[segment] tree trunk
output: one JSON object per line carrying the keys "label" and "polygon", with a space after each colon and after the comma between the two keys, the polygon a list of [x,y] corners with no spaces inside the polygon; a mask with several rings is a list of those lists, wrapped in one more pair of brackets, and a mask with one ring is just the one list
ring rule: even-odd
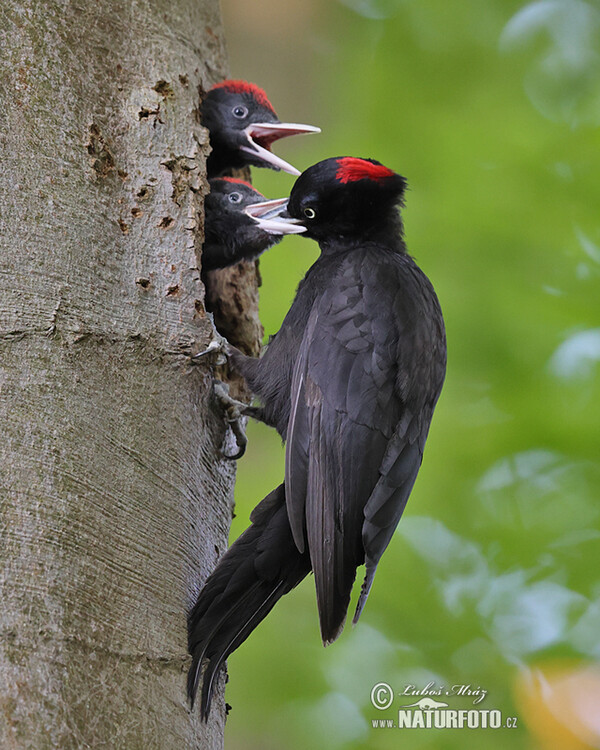
{"label": "tree trunk", "polygon": [[[0,346],[0,748],[111,748],[220,748],[223,742],[224,710],[221,691],[206,727],[185,702],[186,612],[226,544],[232,508],[233,466],[219,457],[226,426],[211,400],[211,373],[207,367],[191,367],[188,354],[208,343],[212,326],[205,312],[199,262],[208,139],[198,117],[199,92],[223,76],[226,66],[218,0],[3,0],[0,12]],[[252,267],[236,281],[251,300],[255,276]],[[259,330],[255,309],[245,312],[254,323],[246,348],[256,349]]]}

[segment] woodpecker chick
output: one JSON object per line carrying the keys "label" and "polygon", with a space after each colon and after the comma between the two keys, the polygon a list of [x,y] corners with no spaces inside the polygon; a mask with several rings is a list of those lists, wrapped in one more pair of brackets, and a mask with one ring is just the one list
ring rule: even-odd
{"label": "woodpecker chick", "polygon": [[205,585],[189,617],[189,648],[194,660],[188,676],[188,692],[193,702],[203,660],[209,661],[204,674],[201,713],[207,718],[215,677],[226,656],[239,646],[282,596],[313,570],[323,644],[336,640],[344,625],[357,567],[365,564],[365,576],[353,621],[357,621],[367,600],[379,561],[401,517],[420,468],[429,427],[445,376],[446,346],[442,313],[432,285],[405,249],[398,206],[402,204],[406,183],[403,177],[374,160],[340,156],[317,163],[299,176],[287,201],[271,201],[246,208],[263,230],[277,234],[300,233],[319,242],[321,254],[303,279],[283,324],[259,360],[231,349],[228,358],[263,404],[251,414],[277,429],[286,442],[285,481],[254,509],[250,526],[224,555]]}
{"label": "woodpecker chick", "polygon": [[[207,272],[225,268],[241,261],[252,261],[270,247],[280,241],[282,237],[264,231],[243,210],[251,204],[265,201],[264,196],[246,181],[230,177],[209,179],[210,192],[204,200],[205,217],[204,226],[205,238],[202,251],[202,279],[208,291],[214,281]],[[247,441],[241,420],[240,405],[232,401],[224,390],[224,384],[217,383],[214,390],[215,399],[220,405],[236,439],[237,449],[233,454],[223,453],[224,458],[237,460],[244,454]],[[207,349],[191,358],[193,363],[198,364],[205,361],[206,356],[214,364],[223,364],[227,361],[224,349],[225,339],[215,339]],[[206,296],[210,301],[210,291]]]}
{"label": "woodpecker chick", "polygon": [[201,105],[202,124],[209,130],[212,150],[207,162],[207,171],[210,178],[218,176],[227,170],[249,165],[281,170],[297,176],[301,173],[291,165],[270,151],[272,142],[291,135],[320,132],[319,128],[308,125],[280,122],[265,92],[256,85],[243,81],[227,80],[212,86]]}
{"label": "woodpecker chick", "polygon": [[264,202],[264,196],[250,184],[242,180],[227,177],[209,180],[210,192],[204,200],[205,214],[205,239],[202,252],[202,271],[228,267],[243,260],[250,261],[254,260],[266,250],[281,240],[282,236],[267,232],[260,228],[257,222],[245,213],[244,209],[253,204]]}

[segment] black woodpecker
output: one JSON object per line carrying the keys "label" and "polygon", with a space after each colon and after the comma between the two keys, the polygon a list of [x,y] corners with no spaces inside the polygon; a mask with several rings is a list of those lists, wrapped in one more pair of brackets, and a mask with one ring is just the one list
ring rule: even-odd
{"label": "black woodpecker", "polygon": [[242,180],[230,177],[213,178],[209,181],[210,191],[204,200],[205,216],[205,239],[202,252],[202,271],[228,267],[243,260],[250,261],[255,260],[266,250],[281,240],[282,236],[270,233],[262,229],[259,224],[245,213],[244,209],[250,205],[263,202],[265,197],[250,184]]}
{"label": "black woodpecker", "polygon": [[271,201],[246,208],[262,229],[276,234],[301,233],[318,241],[322,253],[303,279],[284,322],[260,359],[248,357],[229,346],[229,361],[243,376],[262,404],[243,411],[275,427],[286,442],[285,479],[251,514],[252,523],[220,560],[189,615],[189,648],[194,660],[188,676],[188,692],[193,703],[203,661],[208,661],[204,674],[201,704],[202,717],[208,716],[215,676],[226,657],[239,646],[278,601],[312,570],[314,574],[322,640],[326,646],[337,638],[343,628],[358,565],[367,568],[353,621],[357,622],[369,594],[378,563],[400,519],[419,470],[431,419],[445,377],[446,345],[442,313],[432,285],[406,250],[399,211],[406,185],[405,179],[375,160],[341,157],[324,160],[306,170],[296,181],[288,201]]}
{"label": "black woodpecker", "polygon": [[291,135],[320,132],[319,128],[308,125],[280,122],[265,92],[256,85],[243,81],[226,80],[213,86],[206,95],[201,106],[201,122],[209,131],[212,150],[207,162],[208,178],[216,177],[231,169],[250,165],[284,171],[294,175],[301,174],[294,167],[271,152],[270,147],[273,142]]}

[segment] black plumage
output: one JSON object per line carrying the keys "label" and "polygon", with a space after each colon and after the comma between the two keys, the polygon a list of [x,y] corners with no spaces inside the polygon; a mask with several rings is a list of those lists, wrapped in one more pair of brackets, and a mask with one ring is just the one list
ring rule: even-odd
{"label": "black plumage", "polygon": [[220,668],[227,656],[243,642],[262,619],[268,614],[279,599],[299,583],[310,572],[310,560],[307,553],[300,553],[294,543],[286,514],[284,486],[280,485],[267,496],[254,510],[251,516],[252,525],[242,534],[220,560],[218,566],[209,578],[189,616],[189,649],[194,659],[188,674],[188,693],[193,704],[199,682],[202,663],[206,659],[207,665],[204,671],[201,704],[202,718],[206,720],[210,709],[214,683]]}
{"label": "black plumage", "polygon": [[[433,287],[406,250],[398,208],[406,186],[403,178],[373,160],[342,157],[327,160],[307,169],[295,183],[286,207],[280,201],[254,205],[247,210],[264,230],[282,233],[301,231],[320,242],[321,255],[303,279],[283,324],[259,360],[231,349],[230,360],[262,403],[251,413],[277,429],[286,442],[285,483],[256,508],[252,526],[235,542],[209,579],[190,618],[190,650],[194,658],[189,685],[192,700],[201,657],[208,657],[210,675],[268,612],[278,598],[292,588],[311,568],[314,573],[322,639],[326,645],[336,639],[343,628],[357,567],[365,563],[366,573],[354,618],[357,622],[370,590],[377,565],[399,521],[419,470],[432,415],[444,381],[446,348],[442,314]],[[261,556],[268,528],[269,543],[277,553],[272,563]],[[243,574],[243,591],[260,591],[261,599],[241,596],[235,581]],[[207,716],[211,690],[205,681],[202,703],[203,716]],[[220,629],[237,634],[234,638],[222,639]]]}
{"label": "black plumage", "polygon": [[249,165],[280,170],[296,175],[301,174],[293,166],[271,152],[270,147],[274,141],[293,135],[320,132],[319,128],[308,125],[280,122],[265,92],[254,84],[243,81],[226,80],[215,85],[208,91],[201,105],[202,124],[209,130],[212,151],[207,160],[207,171],[210,178],[219,176],[228,171]]}
{"label": "black plumage", "polygon": [[270,233],[261,228],[244,210],[248,206],[266,200],[262,194],[245,181],[228,177],[209,180],[210,192],[204,200],[205,216],[205,237],[202,253],[202,267],[204,271],[227,267],[244,260],[248,261],[255,260],[263,252],[281,240],[281,236]]}

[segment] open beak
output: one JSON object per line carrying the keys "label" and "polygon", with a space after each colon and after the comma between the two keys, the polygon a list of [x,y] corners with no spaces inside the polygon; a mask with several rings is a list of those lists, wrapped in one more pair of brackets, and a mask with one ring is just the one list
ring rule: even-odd
{"label": "open beak", "polygon": [[241,145],[241,150],[258,157],[268,165],[277,170],[282,170],[296,176],[300,174],[298,170],[288,163],[271,152],[270,147],[274,141],[293,135],[321,132],[320,128],[308,125],[289,123],[253,123],[246,127],[244,131],[249,145]]}
{"label": "open beak", "polygon": [[288,198],[283,198],[249,205],[243,211],[250,217],[265,231],[270,234],[280,235],[304,233],[308,229],[300,221],[287,215],[287,210]]}

